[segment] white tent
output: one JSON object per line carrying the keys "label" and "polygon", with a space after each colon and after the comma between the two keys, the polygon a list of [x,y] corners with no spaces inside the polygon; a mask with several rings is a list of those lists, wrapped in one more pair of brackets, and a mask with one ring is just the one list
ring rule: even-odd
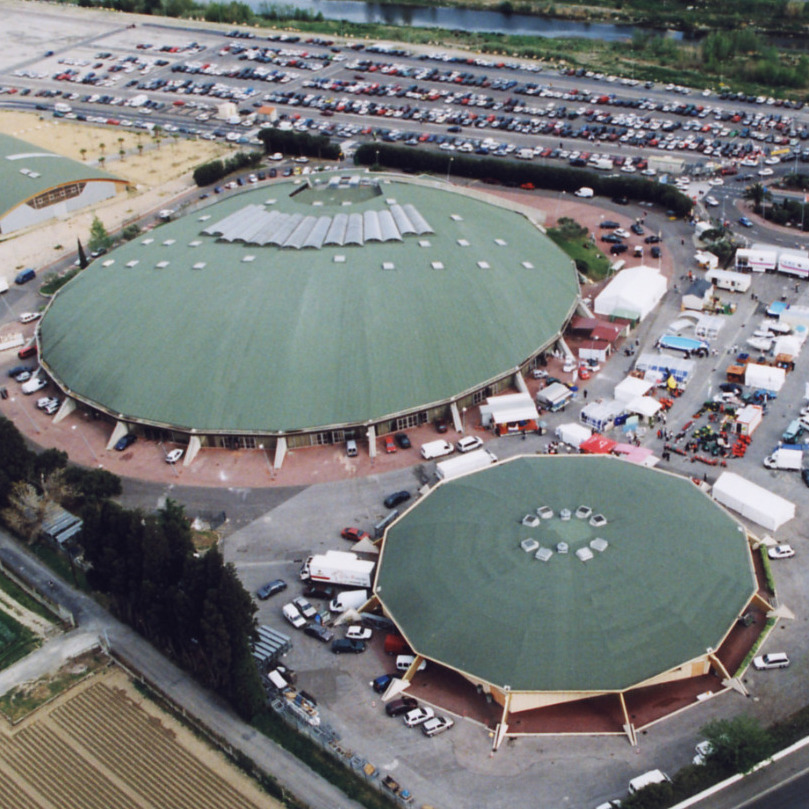
{"label": "white tent", "polygon": [[775,531],[795,516],[795,504],[757,485],[734,473],[724,471],[714,484],[712,493],[715,500],[730,509],[736,511],[746,518],[771,531]]}
{"label": "white tent", "polygon": [[637,397],[646,395],[650,389],[654,387],[653,383],[647,380],[629,376],[617,385],[614,390],[614,396],[616,400],[626,403],[631,401]]}
{"label": "white tent", "polygon": [[797,357],[801,350],[802,342],[798,336],[792,335],[788,335],[775,338],[773,349],[773,354],[777,356],[779,354],[786,354],[793,357]]}
{"label": "white tent", "polygon": [[752,363],[748,363],[745,368],[745,385],[774,392],[780,391],[786,380],[786,372],[784,369]]}
{"label": "white tent", "polygon": [[613,427],[615,419],[626,411],[623,403],[615,400],[596,400],[585,406],[580,413],[580,420],[586,425],[601,433]]}
{"label": "white tent", "polygon": [[594,312],[598,315],[620,317],[632,320],[642,320],[655,308],[666,292],[667,286],[665,277],[655,268],[641,266],[626,269],[616,276],[596,298],[594,302]]}
{"label": "white tent", "polygon": [[632,413],[636,413],[644,417],[648,418],[654,415],[660,410],[662,406],[658,400],[648,396],[640,396],[635,398],[626,405],[626,409]]}
{"label": "white tent", "polygon": [[578,449],[583,442],[592,436],[592,430],[582,425],[574,423],[566,423],[558,426],[555,432],[556,436],[564,443]]}

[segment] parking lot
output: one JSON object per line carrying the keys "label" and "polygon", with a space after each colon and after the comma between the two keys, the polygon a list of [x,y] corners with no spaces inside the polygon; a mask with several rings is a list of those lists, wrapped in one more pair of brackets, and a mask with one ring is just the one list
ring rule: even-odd
{"label": "parking lot", "polygon": [[[158,123],[166,132],[250,142],[258,125],[254,102],[274,104],[296,130],[315,129],[350,140],[378,135],[382,140],[444,147],[446,152],[508,154],[531,147],[531,160],[619,159],[615,166],[632,165],[654,153],[683,155],[688,159],[757,160],[736,175],[751,181],[765,165],[763,155],[783,147],[802,161],[807,119],[805,111],[754,99],[743,101],[607,81],[607,77],[538,74],[508,65],[447,63],[442,54],[356,53],[343,44],[271,41],[253,58],[242,58],[255,43],[203,27],[192,33],[158,23],[129,28],[128,18],[74,9],[44,14],[36,31],[25,25],[25,9],[12,6],[1,36],[0,83],[18,91],[0,96],[0,101],[28,109],[66,102],[73,116],[96,117],[100,126],[151,129]],[[807,491],[798,473],[765,469],[762,463],[802,404],[809,360],[804,354],[765,417],[745,458],[729,460],[727,468],[798,503],[798,514],[775,537],[796,547],[797,557],[773,563],[780,599],[798,618],[780,623],[764,649],[788,651],[794,665],[785,671],[747,673],[752,700],[730,692],[646,730],[636,751],[623,736],[539,738],[508,743],[492,756],[487,729],[459,715],[453,728],[431,740],[386,715],[369,682],[391,666],[380,650],[379,633],[365,654],[333,656],[326,646],[295,631],[281,616],[281,606],[299,591],[299,565],[311,552],[350,547],[338,534],[347,525],[369,529],[385,515],[383,496],[400,488],[415,492],[432,467],[382,462],[346,479],[308,486],[227,539],[223,550],[250,592],[277,576],[289,582],[289,590],[259,603],[258,620],[293,635],[294,647],[287,660],[346,745],[394,776],[421,801],[445,807],[477,807],[482,793],[492,809],[527,805],[586,807],[623,794],[630,777],[657,766],[671,773],[691,760],[699,727],[711,719],[749,711],[767,723],[808,702],[809,685],[802,675],[809,643],[801,628],[809,607],[804,585],[809,568],[803,510]],[[717,390],[727,365],[764,317],[768,303],[778,299],[809,306],[807,284],[768,274],[754,277],[752,290],[758,298],[723,293],[738,306],[713,345],[718,354],[700,360],[697,374],[668,415],[668,427],[678,431]],[[670,290],[660,307],[638,330],[639,349],[650,348],[680,312],[680,295]],[[608,395],[630,369],[632,360],[619,352],[588,383],[588,400]],[[500,458],[545,450],[548,438],[535,435],[486,441]],[[689,233],[679,223],[666,233],[668,250],[676,259],[673,282],[682,288],[693,244],[675,244]],[[660,467],[713,481],[720,470],[675,455]],[[220,100],[235,100],[240,111],[238,128],[212,119]],[[581,398],[563,413],[544,416],[551,428],[577,418]],[[664,444],[648,429],[641,442],[660,454]],[[217,473],[228,486],[232,469],[216,459]],[[255,468],[269,480],[264,458],[255,453]],[[555,217],[570,203],[561,199],[548,206]],[[126,107],[127,101],[145,94],[149,103]],[[87,443],[72,435],[78,453]],[[629,219],[643,211],[628,207]],[[388,70],[394,61],[408,67]]]}

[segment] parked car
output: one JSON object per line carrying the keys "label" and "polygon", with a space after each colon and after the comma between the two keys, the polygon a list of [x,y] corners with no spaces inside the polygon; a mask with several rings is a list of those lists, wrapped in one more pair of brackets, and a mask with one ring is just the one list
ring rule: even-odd
{"label": "parked car", "polygon": [[357,654],[366,651],[366,645],[364,641],[345,638],[332,641],[331,650],[334,654],[351,653]]}
{"label": "parked car", "polygon": [[614,229],[620,227],[620,223],[610,220],[604,220],[600,222],[599,227],[602,229]]}
{"label": "parked car", "polygon": [[395,433],[394,438],[400,449],[407,449],[411,448],[412,444],[408,436],[404,433]]}
{"label": "parked car", "polygon": [[184,451],[182,448],[176,448],[166,453],[165,461],[170,464],[173,464],[177,462],[183,457]]}
{"label": "parked car", "polygon": [[467,436],[456,442],[456,448],[460,454],[472,451],[483,446],[483,440],[478,436]]}
{"label": "parked car", "polygon": [[738,219],[739,224],[747,228],[753,228],[754,224],[748,217],[743,216]]}
{"label": "parked car", "polygon": [[385,706],[385,711],[388,716],[395,717],[405,714],[417,708],[418,704],[417,700],[411,697],[405,696],[387,703]]}
{"label": "parked car", "polygon": [[19,318],[20,323],[25,324],[35,321],[41,317],[41,312],[25,312],[20,315]]}
{"label": "parked car", "polygon": [[661,236],[654,234],[645,237],[644,242],[647,244],[656,244],[661,242]]}
{"label": "parked car", "polygon": [[788,544],[779,544],[768,549],[768,557],[771,559],[781,559],[793,557],[795,553],[794,549]]}
{"label": "parked car", "polygon": [[297,596],[292,601],[292,602],[302,615],[304,618],[309,619],[314,618],[317,614],[317,610],[302,596]]}
{"label": "parked car", "polygon": [[400,490],[389,495],[383,500],[385,507],[391,509],[410,499],[411,493],[405,490]]}
{"label": "parked car", "polygon": [[288,584],[282,579],[275,579],[263,585],[257,590],[256,594],[259,599],[264,600],[286,589]]}
{"label": "parked car", "polygon": [[397,446],[392,435],[385,435],[384,440],[385,452],[389,454],[397,452]]}
{"label": "parked car", "polygon": [[777,652],[754,657],[753,662],[754,669],[763,670],[789,667],[790,662],[788,657],[785,653]]}
{"label": "parked car", "polygon": [[662,253],[661,248],[657,246],[653,246],[651,249],[650,253],[652,258],[660,258]]}
{"label": "parked car", "polygon": [[346,638],[356,640],[367,641],[371,639],[373,633],[372,629],[358,624],[348,626],[346,633]]}
{"label": "parked car", "polygon": [[330,643],[334,638],[334,633],[330,630],[321,624],[315,623],[310,623],[303,629],[303,633],[324,643]]}
{"label": "parked car", "polygon": [[16,275],[15,280],[16,285],[22,285],[34,279],[36,276],[35,270],[31,268],[27,268],[22,271]]}
{"label": "parked car", "polygon": [[377,693],[383,693],[386,691],[392,680],[398,678],[398,673],[387,673],[379,676],[372,681],[372,688]]}
{"label": "parked car", "polygon": [[307,623],[306,619],[301,614],[294,604],[288,603],[282,607],[282,613],[285,619],[297,629],[302,629]]}
{"label": "parked car", "polygon": [[330,600],[334,598],[337,591],[335,587],[316,582],[314,583],[310,583],[304,588],[303,593],[304,597],[311,599],[319,599]]}
{"label": "parked car", "polygon": [[134,444],[138,437],[133,433],[128,433],[123,436],[115,443],[114,448],[117,451],[123,451],[133,444]]}
{"label": "parked car", "polygon": [[425,706],[421,706],[406,713],[403,720],[408,727],[414,727],[434,717],[434,712],[432,708]]}
{"label": "parked car", "polygon": [[706,739],[697,744],[695,748],[696,754],[691,762],[694,764],[700,766],[705,764],[707,759],[713,752],[714,748],[712,743]]}
{"label": "parked car", "polygon": [[450,718],[438,716],[421,723],[421,729],[423,734],[428,737],[431,737],[449,729],[454,725],[454,720],[450,719]]}
{"label": "parked car", "polygon": [[623,253],[628,250],[628,245],[624,244],[613,244],[610,249],[610,253],[613,255],[618,255]]}
{"label": "parked car", "polygon": [[11,368],[7,373],[8,377],[15,378],[15,380],[18,375],[26,372],[30,374],[33,370],[33,366],[22,365],[18,365]]}
{"label": "parked car", "polygon": [[442,434],[448,432],[448,426],[446,420],[440,418],[435,420],[434,425],[437,432]]}
{"label": "parked car", "polygon": [[341,537],[345,539],[357,542],[362,540],[371,538],[369,533],[357,527],[347,527],[341,530]]}

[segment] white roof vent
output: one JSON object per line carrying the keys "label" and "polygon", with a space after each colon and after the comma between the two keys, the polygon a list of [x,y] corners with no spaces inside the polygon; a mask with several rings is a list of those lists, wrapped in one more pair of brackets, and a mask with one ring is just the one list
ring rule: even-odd
{"label": "white roof vent", "polygon": [[198,262],[193,265],[193,269],[200,270],[205,268],[206,264],[206,262]]}
{"label": "white roof vent", "polygon": [[203,222],[208,220],[212,217],[211,216],[210,214],[206,214],[199,217],[198,220],[199,221]]}
{"label": "white roof vent", "polygon": [[335,263],[345,263],[346,259],[346,255],[335,255],[333,259],[334,264]]}
{"label": "white roof vent", "polygon": [[163,246],[170,246],[174,244],[176,240],[174,239],[168,239],[162,242]]}
{"label": "white roof vent", "polygon": [[128,262],[127,262],[126,266],[132,268],[130,267],[135,267],[139,262],[138,260],[132,260]]}
{"label": "white roof vent", "polygon": [[468,240],[464,239],[457,239],[457,244],[462,247],[466,247],[470,246],[470,242]]}
{"label": "white roof vent", "polygon": [[538,527],[540,524],[540,519],[534,514],[529,513],[525,515],[522,519],[522,524],[528,527]]}
{"label": "white roof vent", "polygon": [[602,553],[607,549],[609,545],[608,541],[600,537],[593,540],[589,543],[591,549],[597,552]]}
{"label": "white roof vent", "polygon": [[522,264],[522,266],[526,269],[534,269],[534,265],[529,261],[524,261],[520,263]]}
{"label": "white roof vent", "polygon": [[431,242],[428,240],[420,240],[418,243],[420,247],[424,248],[428,248],[431,247]]}
{"label": "white roof vent", "polygon": [[561,510],[560,511],[559,516],[562,521],[569,521],[571,518],[571,511],[566,508]]}
{"label": "white roof vent", "polygon": [[444,265],[442,262],[438,261],[435,261],[430,263],[433,270],[440,270],[444,269]]}
{"label": "white roof vent", "polygon": [[452,214],[450,217],[452,220],[458,222],[463,221],[463,217],[457,214]]}
{"label": "white roof vent", "polygon": [[498,238],[494,240],[495,244],[502,247],[503,246],[507,246],[507,242],[500,238]]}
{"label": "white roof vent", "polygon": [[520,546],[524,552],[528,553],[532,553],[536,551],[539,547],[539,542],[532,538],[527,538],[521,541]]}
{"label": "white roof vent", "polygon": [[149,238],[141,240],[141,244],[145,246],[150,244],[154,242],[154,238]]}
{"label": "white roof vent", "polygon": [[168,261],[161,261],[156,263],[155,267],[158,268],[162,269],[170,265]]}
{"label": "white roof vent", "polygon": [[194,240],[189,243],[189,246],[195,248],[203,244],[201,240]]}
{"label": "white roof vent", "polygon": [[115,263],[115,259],[109,259],[102,262],[102,266],[107,267],[111,266]]}
{"label": "white roof vent", "polygon": [[542,547],[535,553],[535,558],[540,561],[545,562],[549,561],[553,557],[553,552],[548,548]]}
{"label": "white roof vent", "polygon": [[488,262],[484,261],[479,261],[478,260],[477,265],[480,269],[488,269],[490,268],[490,264]]}
{"label": "white roof vent", "polygon": [[577,550],[576,555],[579,560],[583,562],[587,562],[593,558],[593,553],[589,548],[585,547]]}
{"label": "white roof vent", "polygon": [[569,550],[569,545],[565,542],[559,542],[556,546],[556,552],[559,554],[568,554]]}
{"label": "white roof vent", "polygon": [[576,510],[575,515],[578,519],[589,519],[592,514],[592,509],[588,506],[584,505],[580,505]]}
{"label": "white roof vent", "polygon": [[589,522],[590,526],[598,528],[602,527],[607,525],[607,520],[603,514],[596,514],[591,518]]}
{"label": "white roof vent", "polygon": [[382,269],[385,270],[394,270],[396,265],[392,262],[383,262],[382,265]]}

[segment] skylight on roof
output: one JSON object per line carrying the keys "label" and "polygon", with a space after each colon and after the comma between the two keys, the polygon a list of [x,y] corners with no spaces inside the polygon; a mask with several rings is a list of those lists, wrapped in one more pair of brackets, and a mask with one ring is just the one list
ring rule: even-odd
{"label": "skylight on roof", "polygon": [[382,265],[382,269],[385,270],[394,270],[396,265],[392,262],[383,262]]}
{"label": "skylight on roof", "polygon": [[203,244],[201,240],[194,240],[189,243],[189,246],[193,248],[197,247]]}
{"label": "skylight on roof", "polygon": [[170,246],[174,244],[176,240],[174,239],[168,239],[161,243],[165,246]]}
{"label": "skylight on roof", "polygon": [[490,264],[488,262],[484,261],[477,261],[477,266],[482,269],[488,269],[490,268]]}
{"label": "skylight on roof", "polygon": [[433,261],[435,262],[431,262],[431,267],[435,270],[439,270],[444,269],[444,265],[442,262],[438,261]]}
{"label": "skylight on roof", "polygon": [[493,241],[499,246],[506,246],[508,242],[500,238],[498,238]]}
{"label": "skylight on roof", "polygon": [[161,261],[156,263],[155,267],[160,269],[164,268],[168,266],[170,262],[166,261]]}
{"label": "skylight on roof", "polygon": [[142,246],[143,245],[148,245],[152,243],[153,243],[154,239],[152,238],[146,238],[141,241]]}
{"label": "skylight on roof", "polygon": [[522,266],[526,269],[534,269],[534,265],[529,261],[524,261],[520,263],[522,264]]}
{"label": "skylight on roof", "polygon": [[468,240],[464,239],[457,239],[457,244],[462,247],[466,247],[470,246],[470,242]]}
{"label": "skylight on roof", "polygon": [[128,262],[127,262],[126,266],[129,267],[134,267],[140,262],[137,260],[132,260]]}
{"label": "skylight on roof", "polygon": [[452,220],[458,222],[463,221],[463,217],[457,214],[451,214],[450,217]]}
{"label": "skylight on roof", "polygon": [[249,263],[254,261],[255,259],[255,255],[245,255],[242,259],[243,264],[244,263]]}
{"label": "skylight on roof", "polygon": [[199,217],[198,220],[199,221],[203,222],[208,220],[212,217],[211,216],[210,214],[206,214]]}
{"label": "skylight on roof", "polygon": [[335,263],[345,263],[346,259],[346,255],[339,254],[334,256],[333,261]]}
{"label": "skylight on roof", "polygon": [[206,264],[206,262],[198,262],[193,265],[193,269],[201,270],[201,269],[205,268]]}

